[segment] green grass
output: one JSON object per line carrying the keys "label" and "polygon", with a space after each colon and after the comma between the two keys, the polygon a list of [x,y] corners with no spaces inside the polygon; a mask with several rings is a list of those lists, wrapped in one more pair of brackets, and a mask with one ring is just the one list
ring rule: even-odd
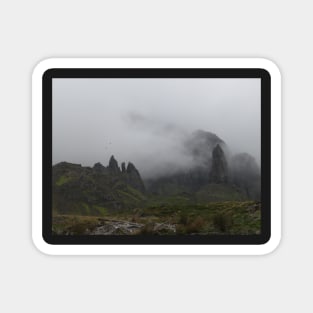
{"label": "green grass", "polygon": [[70,181],[71,181],[71,177],[63,175],[61,176],[60,176],[56,182],[57,187],[58,186],[61,186]]}
{"label": "green grass", "polygon": [[196,223],[199,227],[198,232],[205,234],[215,233],[228,234],[255,234],[260,232],[261,222],[261,216],[260,209],[253,211],[249,210],[256,203],[252,201],[225,201],[223,202],[215,202],[204,204],[176,204],[172,203],[167,205],[163,204],[163,206],[154,206],[147,208],[141,210],[141,215],[148,217],[153,217],[162,221],[170,220],[180,226],[179,228],[184,232],[190,233],[195,227],[191,225],[198,219]]}
{"label": "green grass", "polygon": [[84,215],[90,215],[90,208],[88,204],[84,203],[82,203],[82,204],[84,211]]}
{"label": "green grass", "polygon": [[99,216],[106,216],[108,213],[108,209],[104,207],[98,206],[94,205],[96,206],[93,206],[95,210],[99,213]]}
{"label": "green grass", "polygon": [[97,226],[98,222],[98,217],[88,216],[83,216],[63,215],[57,215],[53,216],[53,223],[52,230],[54,234],[61,234],[82,235],[84,234],[88,231],[92,230]]}
{"label": "green grass", "polygon": [[[176,226],[177,231],[177,235],[192,234],[210,235],[211,234],[229,234],[234,235],[259,234],[261,229],[261,214],[260,205],[252,201],[235,201],[213,202],[202,204],[191,204],[182,197],[177,197],[176,200],[171,197],[167,203],[163,199],[162,203],[154,199],[156,201],[150,201],[150,206],[133,209],[117,211],[108,210],[104,207],[84,204],[84,209],[81,216],[77,215],[55,215],[53,226],[55,234],[69,229],[75,233],[83,232],[86,229],[90,229],[96,227],[98,217],[104,216],[109,219],[123,220],[141,223],[148,226],[144,228],[143,232],[148,234],[151,230],[153,223],[168,223]],[[88,216],[92,212],[94,216]]]}

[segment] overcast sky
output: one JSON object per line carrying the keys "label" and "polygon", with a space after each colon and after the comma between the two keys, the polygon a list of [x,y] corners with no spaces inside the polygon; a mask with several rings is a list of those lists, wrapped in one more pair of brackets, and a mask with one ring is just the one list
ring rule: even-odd
{"label": "overcast sky", "polygon": [[98,161],[107,166],[109,158],[113,153],[119,164],[123,161],[132,161],[144,177],[149,175],[149,168],[161,168],[165,164],[175,163],[183,165],[191,158],[182,152],[182,140],[192,132],[199,129],[212,132],[224,140],[233,154],[243,152],[252,154],[260,165],[260,79],[53,79],[53,164],[64,161],[91,166]]}

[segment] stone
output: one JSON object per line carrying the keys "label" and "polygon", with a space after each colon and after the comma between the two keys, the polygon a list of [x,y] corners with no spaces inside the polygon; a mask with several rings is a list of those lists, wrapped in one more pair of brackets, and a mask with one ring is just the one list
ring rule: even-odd
{"label": "stone", "polygon": [[112,155],[109,161],[109,164],[108,169],[113,173],[120,173],[120,169],[118,165],[118,162],[116,160],[113,155]]}
{"label": "stone", "polygon": [[127,183],[132,187],[144,193],[145,191],[145,187],[138,170],[136,168],[130,161],[127,166],[126,172],[127,174]]}
{"label": "stone", "polygon": [[126,169],[125,162],[122,162],[121,167],[122,169],[122,173],[126,173]]}
{"label": "stone", "polygon": [[106,168],[99,162],[98,162],[94,164],[93,169],[95,172],[100,173],[104,173],[106,170]]}
{"label": "stone", "polygon": [[210,174],[210,181],[213,183],[227,183],[228,179],[228,167],[225,155],[220,145],[218,143],[213,150],[212,155],[212,164]]}

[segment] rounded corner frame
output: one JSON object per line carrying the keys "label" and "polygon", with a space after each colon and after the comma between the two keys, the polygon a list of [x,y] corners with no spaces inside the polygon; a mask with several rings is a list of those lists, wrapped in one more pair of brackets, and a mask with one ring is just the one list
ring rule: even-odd
{"label": "rounded corner frame", "polygon": [[[37,249],[45,254],[52,255],[264,255],[269,254],[276,250],[281,240],[281,71],[273,61],[263,58],[144,58],[50,58],[40,61],[35,67],[32,74],[32,236],[33,242]],[[249,245],[55,245],[47,242],[43,237],[42,218],[42,195],[41,191],[42,185],[42,80],[47,71],[57,68],[100,68],[106,68],[171,68],[256,68],[266,71],[265,75],[270,75],[271,99],[271,231],[270,236],[266,242],[259,244]]]}

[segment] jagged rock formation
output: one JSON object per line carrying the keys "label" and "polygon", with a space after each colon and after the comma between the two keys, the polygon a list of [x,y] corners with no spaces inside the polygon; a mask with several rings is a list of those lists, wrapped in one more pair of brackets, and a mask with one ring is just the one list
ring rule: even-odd
{"label": "jagged rock formation", "polygon": [[142,180],[138,170],[136,168],[130,161],[127,166],[126,173],[126,179],[128,184],[134,188],[142,192],[145,192],[145,187]]}
{"label": "jagged rock formation", "polygon": [[201,130],[196,130],[198,131],[193,132],[189,138],[185,142],[185,146],[186,152],[192,156],[196,165],[199,166],[211,167],[212,156],[212,152],[218,143],[223,149],[225,153],[226,145],[223,140],[213,133]]}
{"label": "jagged rock formation", "polygon": [[205,185],[209,184],[209,174],[212,163],[212,154],[214,147],[218,144],[226,150],[226,145],[223,140],[213,133],[201,130],[194,131],[185,141],[184,144],[185,153],[191,156],[193,160],[193,166],[182,171],[160,177],[150,179],[145,182],[148,190],[153,193],[171,195],[177,193],[191,193],[195,192]]}
{"label": "jagged rock formation", "polygon": [[179,171],[165,174],[161,177],[153,177],[152,179],[143,181],[139,172],[133,163],[129,162],[127,166],[123,161],[120,168],[116,159],[112,154],[107,167],[98,162],[92,167],[84,167],[78,164],[62,162],[53,166],[53,209],[60,214],[104,215],[111,210],[118,210],[133,209],[145,204],[150,198],[156,196],[166,200],[168,196],[194,203],[202,203],[224,201],[260,200],[261,194],[261,181],[260,170],[254,158],[246,153],[238,154],[231,158],[226,145],[221,139],[214,134],[202,131],[197,131],[186,142],[186,150],[194,161],[190,167]]}
{"label": "jagged rock formation", "polygon": [[230,153],[225,142],[213,133],[201,131],[196,131],[186,142],[185,148],[189,154],[193,157],[194,163],[193,167],[181,171],[174,174],[166,174],[160,177],[152,178],[145,182],[148,192],[159,195],[169,196],[176,195],[192,195],[197,199],[204,201],[248,200],[260,200],[260,177],[258,165],[252,157],[245,154],[241,154],[231,158]]}
{"label": "jagged rock formation", "polygon": [[[125,161],[124,163],[123,161],[121,165],[122,169],[119,168],[117,160],[115,159],[113,155],[112,155],[109,161],[109,165],[107,169],[113,174],[116,175],[124,174],[122,176],[125,180],[127,184],[143,193],[145,192],[145,187],[138,170],[137,169],[134,165],[133,163],[129,162],[126,168]],[[99,168],[99,164],[95,167]]]}
{"label": "jagged rock formation", "polygon": [[106,167],[104,167],[100,162],[96,162],[98,163],[95,163],[93,167],[94,171],[99,173],[103,173],[107,171]]}
{"label": "jagged rock formation", "polygon": [[212,164],[210,174],[210,181],[214,183],[227,183],[228,181],[228,167],[224,152],[223,151],[219,144],[217,144],[213,150],[212,155]]}
{"label": "jagged rock formation", "polygon": [[124,163],[123,161],[121,165],[122,169],[122,173],[125,173],[126,171],[125,161]]}
{"label": "jagged rock formation", "polygon": [[139,205],[145,199],[145,187],[138,171],[135,166],[130,162],[126,168],[124,162],[122,165],[122,170],[118,167],[118,163],[112,155],[107,168],[98,162],[92,167],[84,167],[79,164],[74,164],[62,162],[53,166],[53,189],[53,209],[62,214],[78,213],[82,215],[103,215],[108,210],[112,209],[117,210],[133,208]]}
{"label": "jagged rock formation", "polygon": [[245,192],[248,198],[251,198],[256,200],[260,200],[261,196],[261,178],[259,166],[253,157],[247,153],[241,153],[232,157],[231,161],[232,179],[233,183],[242,188]]}
{"label": "jagged rock formation", "polygon": [[108,168],[113,174],[117,174],[121,172],[119,167],[118,164],[118,163],[115,159],[113,155],[112,155],[109,161],[109,165]]}

